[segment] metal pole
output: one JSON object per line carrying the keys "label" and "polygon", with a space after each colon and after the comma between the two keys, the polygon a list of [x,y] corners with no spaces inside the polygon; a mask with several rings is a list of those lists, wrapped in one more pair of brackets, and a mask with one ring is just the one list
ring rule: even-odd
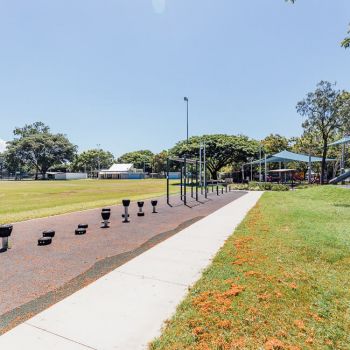
{"label": "metal pole", "polygon": [[245,177],[244,170],[244,165],[242,165],[242,183],[244,183],[244,175]]}
{"label": "metal pole", "polygon": [[261,168],[261,163],[262,153],[261,144],[259,144],[259,182],[260,184],[262,179]]}
{"label": "metal pole", "polygon": [[198,160],[196,160],[196,171],[195,169],[196,173],[196,201],[198,201]]}
{"label": "metal pole", "polygon": [[[282,169],[282,162],[279,162],[279,169]],[[280,173],[279,171],[279,177],[281,180],[282,175],[281,171]]]}
{"label": "metal pole", "polygon": [[267,182],[267,167],[266,154],[265,155],[265,182]]}
{"label": "metal pole", "polygon": [[252,163],[253,159],[251,159],[251,163],[250,166],[251,164],[250,171],[251,174],[249,175],[251,175],[250,178],[251,181],[253,181],[253,164]]}
{"label": "metal pole", "polygon": [[342,149],[341,164],[341,174],[344,174],[345,170],[344,167],[345,169],[345,144],[342,144]]}
{"label": "metal pole", "polygon": [[181,164],[180,171],[180,198],[182,202],[183,199],[183,168]]}
{"label": "metal pole", "polygon": [[201,194],[203,194],[202,183],[202,143],[200,143],[199,156],[199,182],[201,190]]}
{"label": "metal pole", "polygon": [[187,190],[186,192],[187,184],[187,176],[186,159],[186,155],[184,158],[184,203],[186,206],[187,202]]}
{"label": "metal pole", "polygon": [[312,171],[311,164],[312,166],[311,159],[311,155],[309,152],[309,156],[308,169],[308,182],[310,185],[312,181],[311,180]]}
{"label": "metal pole", "polygon": [[167,204],[170,205],[169,190],[169,158],[167,158],[166,172],[167,188]]}
{"label": "metal pole", "polygon": [[193,196],[194,193],[193,192],[193,163],[191,166],[191,198],[195,198]]}
{"label": "metal pole", "polygon": [[188,98],[187,100],[187,142],[188,144],[189,132],[189,122],[188,113],[189,115],[188,110],[188,106],[189,108],[188,103]]}
{"label": "metal pole", "polygon": [[188,111],[189,109],[188,103],[189,105],[189,101],[188,97],[184,97],[184,101],[186,102],[187,106],[187,120],[186,118],[187,124],[187,142],[188,144],[189,134],[189,122],[188,113],[189,115]]}
{"label": "metal pole", "polygon": [[204,142],[204,151],[203,149],[204,155],[203,153],[204,161],[204,186],[205,194],[205,198],[207,198],[207,188],[206,171],[206,145]]}

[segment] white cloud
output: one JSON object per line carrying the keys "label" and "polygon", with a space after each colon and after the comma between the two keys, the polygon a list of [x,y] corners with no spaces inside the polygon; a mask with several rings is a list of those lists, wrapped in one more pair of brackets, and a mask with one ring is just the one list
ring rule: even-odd
{"label": "white cloud", "polygon": [[166,0],[152,0],[152,4],[155,12],[159,14],[161,14],[165,11],[166,5]]}
{"label": "white cloud", "polygon": [[1,139],[0,140],[0,152],[3,152],[6,148],[6,141],[5,141]]}

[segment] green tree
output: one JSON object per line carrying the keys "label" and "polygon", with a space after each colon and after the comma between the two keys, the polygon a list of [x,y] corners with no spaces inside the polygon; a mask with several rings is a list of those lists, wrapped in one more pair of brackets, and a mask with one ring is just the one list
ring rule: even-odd
{"label": "green tree", "polygon": [[108,169],[115,161],[114,155],[111,152],[100,149],[92,149],[83,152],[76,156],[74,160],[71,165],[72,170],[77,171],[82,171],[102,169]]}
{"label": "green tree", "polygon": [[328,145],[330,141],[334,139],[334,136],[345,128],[349,123],[348,104],[350,103],[350,99],[344,98],[346,95],[344,91],[334,90],[334,84],[322,80],[317,86],[316,90],[307,94],[306,98],[297,104],[296,109],[301,116],[306,117],[306,119],[302,125],[307,135],[317,134],[321,139],[322,143],[321,182],[323,185],[326,166],[326,161],[328,150]]}
{"label": "green tree", "polygon": [[150,168],[152,165],[153,158],[154,154],[149,150],[138,150],[140,151],[135,151],[126,153],[119,157],[117,161],[120,163],[131,163],[133,164],[135,168],[141,169],[146,168]]}
{"label": "green tree", "polygon": [[76,153],[77,147],[70,142],[64,134],[53,134],[50,132],[50,128],[40,121],[29,125],[26,125],[22,128],[15,128],[14,133],[15,137],[13,141],[8,142],[8,146],[5,155],[5,162],[11,167],[25,166],[34,169],[36,176],[36,180],[38,177],[38,173],[45,175],[49,168],[55,165],[63,164],[73,160]]}
{"label": "green tree", "polygon": [[187,141],[181,141],[174,146],[170,151],[171,154],[180,157],[186,156],[190,158],[198,158],[200,143],[205,141],[206,147],[207,166],[212,178],[217,180],[217,173],[225,166],[234,163],[241,164],[247,162],[250,157],[257,156],[259,147],[258,142],[242,135],[234,136],[222,134],[216,134],[212,135],[194,136]]}
{"label": "green tree", "polygon": [[158,173],[160,173],[166,171],[166,163],[168,156],[168,152],[165,150],[163,150],[163,151],[159,153],[154,155],[153,158],[152,164],[153,172]]}
{"label": "green tree", "polygon": [[[309,133],[305,132],[299,137],[293,138],[293,143],[292,150],[297,153],[301,153],[314,156],[321,156],[323,147],[323,142],[322,138],[320,134],[316,132]],[[336,160],[333,162],[328,162],[327,166],[328,174],[329,176],[334,177],[336,176],[336,172],[340,169],[341,155],[342,154],[341,147],[328,147],[327,157]],[[298,163],[298,167],[302,169],[306,175],[308,167],[308,163]],[[312,166],[313,171],[321,172],[321,168],[320,163],[313,163]],[[332,142],[337,140],[342,137],[342,133],[335,133],[330,140]]]}
{"label": "green tree", "polygon": [[[349,48],[350,46],[350,36],[348,37],[347,37],[342,41],[341,45],[345,48]],[[348,30],[348,34],[350,34],[350,30]]]}
{"label": "green tree", "polygon": [[289,140],[285,137],[278,134],[270,134],[269,136],[265,137],[266,138],[262,140],[262,145],[264,150],[268,155],[272,155],[282,151],[285,150],[289,150],[290,148],[290,144]]}

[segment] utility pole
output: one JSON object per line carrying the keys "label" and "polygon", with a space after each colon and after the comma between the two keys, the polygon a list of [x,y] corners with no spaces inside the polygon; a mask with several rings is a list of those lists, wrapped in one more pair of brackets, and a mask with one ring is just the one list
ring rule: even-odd
{"label": "utility pole", "polygon": [[202,185],[202,142],[200,142],[199,155],[199,181],[201,192],[201,194],[203,194]]}
{"label": "utility pole", "polygon": [[189,118],[188,116],[189,112],[188,114],[189,105],[189,101],[188,97],[184,97],[184,101],[186,102],[187,106],[187,119],[186,117],[187,124],[186,122],[187,126],[187,142],[188,144],[189,134]]}
{"label": "utility pole", "polygon": [[206,144],[204,141],[204,148],[203,152],[204,152],[203,156],[204,160],[204,184],[205,198],[207,198],[207,189],[206,172]]}

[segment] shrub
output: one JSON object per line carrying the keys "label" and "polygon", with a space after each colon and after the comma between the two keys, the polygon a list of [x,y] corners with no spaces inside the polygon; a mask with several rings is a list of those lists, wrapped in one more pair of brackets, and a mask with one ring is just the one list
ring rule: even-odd
{"label": "shrub", "polygon": [[279,184],[267,183],[250,182],[249,184],[234,184],[230,185],[232,189],[237,190],[241,190],[260,191],[287,191],[290,189],[288,185]]}

